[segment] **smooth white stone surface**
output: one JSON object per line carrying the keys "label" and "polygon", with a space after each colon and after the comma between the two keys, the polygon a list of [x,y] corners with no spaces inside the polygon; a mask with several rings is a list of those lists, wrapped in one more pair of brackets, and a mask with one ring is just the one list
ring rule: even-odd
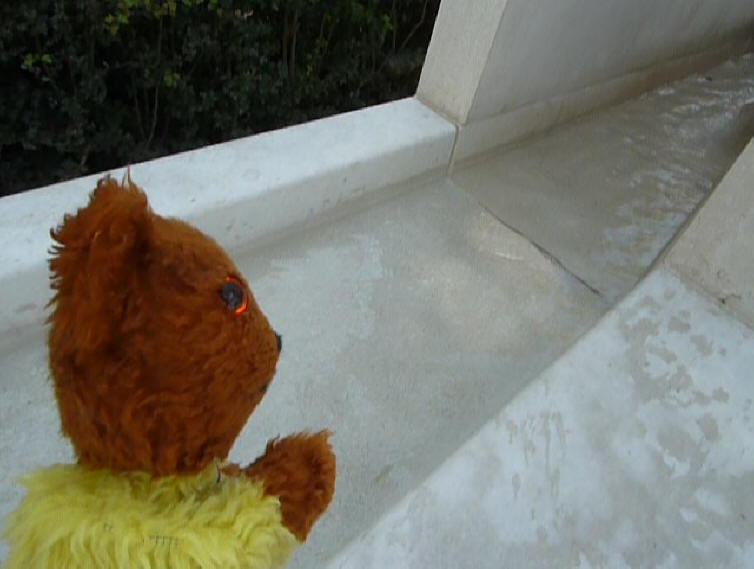
{"label": "smooth white stone surface", "polygon": [[668,60],[651,67],[625,73],[585,87],[526,104],[488,117],[471,120],[460,127],[453,156],[454,164],[458,164],[482,153],[489,152],[499,147],[523,141],[527,138],[544,132],[558,125],[575,119],[597,109],[624,101],[656,87],[715,66],[729,58],[745,52],[751,46],[748,37],[715,46],[703,52]]}
{"label": "smooth white stone surface", "polygon": [[619,77],[661,66],[673,59],[699,54],[712,47],[721,46],[733,38],[750,36],[754,19],[754,4],[749,0],[718,0],[712,3],[705,0],[630,0],[513,0],[508,0],[469,114],[471,120],[488,117],[580,90]]}
{"label": "smooth white stone surface", "polygon": [[477,94],[482,76],[490,62],[491,48],[499,29],[501,20],[509,0],[443,0],[440,4],[417,89],[416,96],[459,124],[465,124]]}
{"label": "smooth white stone surface", "polygon": [[562,358],[528,387],[374,527],[328,565],[332,569],[392,567],[438,568],[563,567],[754,567],[754,393],[754,332],[699,295],[666,270],[653,273]]}
{"label": "smooth white stone surface", "polygon": [[459,161],[501,145],[517,141],[599,107],[624,100],[671,81],[706,68],[751,49],[754,5],[750,0],[662,0],[558,0],[442,0],[416,95],[460,126],[454,157]]}

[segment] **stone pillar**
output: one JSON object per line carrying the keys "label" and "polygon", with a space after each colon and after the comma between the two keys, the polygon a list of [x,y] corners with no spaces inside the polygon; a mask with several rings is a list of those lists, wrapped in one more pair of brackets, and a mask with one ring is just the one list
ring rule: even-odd
{"label": "stone pillar", "polygon": [[748,0],[491,0],[442,0],[417,92],[417,98],[455,122],[459,129],[455,155],[456,161],[521,138],[604,105],[614,103],[654,87],[708,67],[750,48],[754,25],[754,2]]}

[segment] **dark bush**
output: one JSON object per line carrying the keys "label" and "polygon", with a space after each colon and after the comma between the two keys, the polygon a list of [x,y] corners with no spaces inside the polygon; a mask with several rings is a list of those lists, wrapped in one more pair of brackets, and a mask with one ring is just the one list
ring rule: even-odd
{"label": "dark bush", "polygon": [[238,0],[26,0],[1,3],[0,41],[0,195],[183,150],[272,129],[414,94],[440,0]]}

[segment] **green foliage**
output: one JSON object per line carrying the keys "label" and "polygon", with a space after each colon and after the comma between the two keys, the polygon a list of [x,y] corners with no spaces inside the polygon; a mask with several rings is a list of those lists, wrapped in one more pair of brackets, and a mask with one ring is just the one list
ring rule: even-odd
{"label": "green foliage", "polygon": [[440,0],[23,0],[0,5],[0,74],[0,195],[125,164],[408,96],[414,92]]}

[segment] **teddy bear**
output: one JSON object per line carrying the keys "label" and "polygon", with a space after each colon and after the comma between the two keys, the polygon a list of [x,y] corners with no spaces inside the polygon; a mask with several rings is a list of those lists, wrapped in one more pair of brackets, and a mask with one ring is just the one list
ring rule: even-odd
{"label": "teddy bear", "polygon": [[5,524],[4,537],[11,549],[5,565],[8,569],[61,568],[226,568],[264,569],[284,565],[293,548],[304,541],[334,495],[336,463],[327,431],[297,434],[268,442],[265,453],[247,466],[227,462],[230,448],[272,381],[283,340],[270,325],[237,267],[217,243],[186,222],[154,214],[143,191],[127,176],[120,183],[108,176],[98,182],[86,205],[51,232],[54,242],[49,263],[53,292],[48,340],[50,373],[64,434],[72,444],[78,463],[45,467],[21,478],[27,494]]}

